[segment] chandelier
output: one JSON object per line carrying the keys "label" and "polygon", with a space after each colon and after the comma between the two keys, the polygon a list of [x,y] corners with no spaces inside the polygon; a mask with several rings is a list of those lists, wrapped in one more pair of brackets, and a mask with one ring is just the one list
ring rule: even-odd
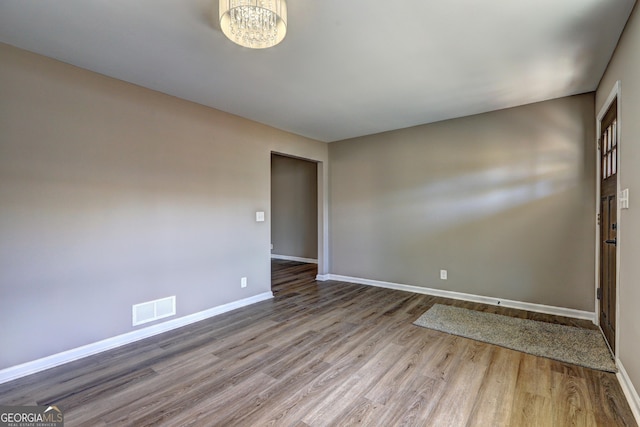
{"label": "chandelier", "polygon": [[219,19],[222,32],[232,41],[242,46],[259,49],[275,46],[283,40],[286,34],[287,16],[287,10],[285,0],[219,0]]}

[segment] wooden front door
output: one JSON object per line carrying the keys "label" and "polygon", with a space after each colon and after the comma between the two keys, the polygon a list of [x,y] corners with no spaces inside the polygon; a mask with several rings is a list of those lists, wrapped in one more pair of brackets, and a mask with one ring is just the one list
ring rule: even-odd
{"label": "wooden front door", "polygon": [[611,348],[615,352],[616,304],[616,255],[617,233],[617,181],[618,163],[617,118],[617,103],[615,99],[601,122],[600,147],[600,178],[601,182],[600,191],[600,279],[598,294],[600,301],[600,310],[599,317],[600,325]]}

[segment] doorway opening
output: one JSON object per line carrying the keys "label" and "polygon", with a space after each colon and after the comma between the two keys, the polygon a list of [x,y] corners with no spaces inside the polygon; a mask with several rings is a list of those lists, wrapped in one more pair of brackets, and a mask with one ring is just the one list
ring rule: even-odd
{"label": "doorway opening", "polygon": [[299,282],[314,281],[318,272],[319,244],[318,197],[318,162],[272,153],[271,160],[271,238],[272,291],[276,293]]}

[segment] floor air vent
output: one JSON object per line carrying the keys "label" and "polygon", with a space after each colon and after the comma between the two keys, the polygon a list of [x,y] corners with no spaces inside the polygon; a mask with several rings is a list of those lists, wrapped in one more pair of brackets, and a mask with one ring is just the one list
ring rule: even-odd
{"label": "floor air vent", "polygon": [[135,326],[175,315],[176,313],[176,299],[175,295],[170,297],[164,298],[153,301],[132,305],[132,314],[133,318],[132,323]]}

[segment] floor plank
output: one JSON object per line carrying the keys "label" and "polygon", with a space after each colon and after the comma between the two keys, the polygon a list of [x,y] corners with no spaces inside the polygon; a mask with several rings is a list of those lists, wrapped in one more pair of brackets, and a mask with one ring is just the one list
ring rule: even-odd
{"label": "floor plank", "polygon": [[0,404],[57,404],[64,409],[66,426],[100,426],[104,425],[229,426],[281,425],[307,427],[332,425],[401,426],[637,426],[614,374],[596,371],[522,353],[415,326],[411,323],[435,303],[451,305],[523,318],[594,329],[591,322],[340,282],[316,282],[317,265],[275,259],[272,263],[272,287],[274,299],[236,310],[192,325],[5,384],[0,385]]}

